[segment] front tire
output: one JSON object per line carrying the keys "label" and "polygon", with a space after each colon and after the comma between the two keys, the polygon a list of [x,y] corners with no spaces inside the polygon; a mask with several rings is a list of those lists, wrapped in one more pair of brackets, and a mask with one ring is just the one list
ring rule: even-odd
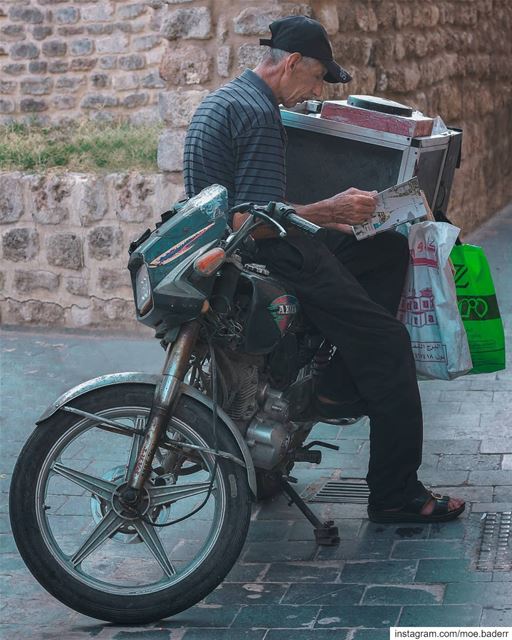
{"label": "front tire", "polygon": [[[191,455],[189,459],[166,448],[157,450],[150,481],[145,486],[144,516],[121,514],[114,490],[126,480],[142,439],[135,431],[143,426],[153,399],[154,388],[148,385],[124,384],[99,389],[73,401],[74,407],[121,422],[133,430],[134,434],[114,434],[97,427],[97,421],[60,411],[33,432],[20,455],[13,474],[10,497],[10,510],[13,533],[21,556],[36,579],[55,597],[74,610],[99,619],[126,624],[142,624],[168,617],[192,606],[211,592],[224,578],[238,558],[249,527],[251,502],[245,469],[231,461],[217,457],[217,466],[211,494],[208,490],[215,465],[215,456],[205,453]],[[199,402],[182,395],[168,429],[171,438],[214,449],[211,412]],[[240,457],[239,449],[228,429],[217,422],[218,449]],[[154,524],[165,524],[193,511],[208,495],[208,500],[202,509],[182,522],[158,529]]]}

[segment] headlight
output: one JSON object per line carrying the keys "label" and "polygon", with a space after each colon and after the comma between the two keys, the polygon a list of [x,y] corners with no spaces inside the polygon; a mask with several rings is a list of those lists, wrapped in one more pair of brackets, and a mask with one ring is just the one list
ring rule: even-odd
{"label": "headlight", "polygon": [[136,277],[136,305],[140,315],[143,316],[153,307],[153,301],[150,280],[147,266],[143,264],[138,271]]}

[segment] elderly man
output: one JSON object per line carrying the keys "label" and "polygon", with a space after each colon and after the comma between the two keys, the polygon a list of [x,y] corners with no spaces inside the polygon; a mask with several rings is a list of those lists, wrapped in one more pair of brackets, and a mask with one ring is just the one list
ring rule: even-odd
{"label": "elderly man", "polygon": [[[319,386],[316,401],[316,410],[324,418],[347,415],[356,400],[363,401],[370,420],[370,458],[367,480],[370,491],[368,513],[371,520],[378,522],[435,522],[453,519],[465,509],[463,501],[433,494],[417,480],[417,471],[421,463],[422,439],[422,411],[409,337],[405,327],[395,318],[409,256],[405,237],[393,232],[382,233],[370,240],[357,242],[351,234],[350,226],[368,220],[375,208],[375,193],[352,188],[322,201],[295,207],[301,216],[325,228],[320,239],[291,234],[285,239],[274,238],[271,229],[256,235],[258,259],[283,280],[292,284],[306,316],[337,349]],[[298,16],[280,19],[270,25],[272,37],[259,43],[269,47],[261,63],[211,94],[201,103],[192,119],[185,142],[184,165],[185,187],[189,197],[214,182],[227,187],[231,206],[249,201],[259,204],[285,200],[285,158],[286,134],[280,118],[279,104],[290,107],[310,97],[321,98],[323,82],[349,82],[351,76],[334,61],[331,47],[324,27],[313,19]],[[236,214],[233,227],[238,228],[246,215]]]}

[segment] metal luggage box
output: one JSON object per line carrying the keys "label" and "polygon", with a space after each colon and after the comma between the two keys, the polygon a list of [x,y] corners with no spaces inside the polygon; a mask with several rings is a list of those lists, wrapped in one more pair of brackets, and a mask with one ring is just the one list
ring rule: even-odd
{"label": "metal luggage box", "polygon": [[287,200],[292,203],[307,204],[327,198],[350,187],[379,191],[407,180],[416,175],[432,209],[446,214],[455,168],[459,165],[462,136],[462,131],[451,129],[446,133],[425,137],[413,138],[342,123],[321,118],[318,113],[307,112],[307,103],[302,103],[293,110],[281,109],[281,117],[287,133]]}

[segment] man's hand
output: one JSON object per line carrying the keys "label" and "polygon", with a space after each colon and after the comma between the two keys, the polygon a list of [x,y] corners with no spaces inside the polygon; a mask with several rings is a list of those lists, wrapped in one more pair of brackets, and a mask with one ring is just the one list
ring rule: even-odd
{"label": "man's hand", "polygon": [[[355,225],[363,223],[370,219],[376,208],[376,201],[377,191],[367,192],[352,187],[347,190],[333,196],[326,201],[331,209],[332,218],[329,224],[333,228],[332,224],[343,225]],[[342,226],[339,230],[343,230]]]}

